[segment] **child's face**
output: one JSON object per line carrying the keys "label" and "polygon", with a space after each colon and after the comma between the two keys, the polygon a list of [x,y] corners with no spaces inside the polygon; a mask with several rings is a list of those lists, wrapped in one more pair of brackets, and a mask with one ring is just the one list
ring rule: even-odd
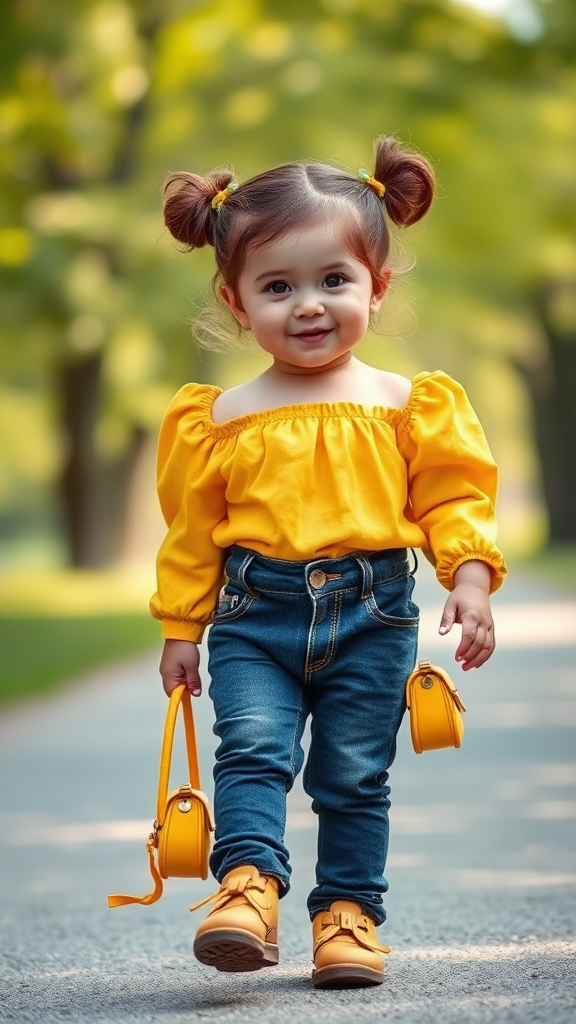
{"label": "child's face", "polygon": [[367,330],[370,315],[379,309],[387,281],[385,273],[377,290],[367,267],[352,256],[332,226],[326,224],[293,232],[249,254],[238,282],[239,304],[228,285],[222,286],[221,295],[243,328],[251,329],[260,347],[272,355],[277,366],[292,372],[307,373],[329,368],[345,361]]}

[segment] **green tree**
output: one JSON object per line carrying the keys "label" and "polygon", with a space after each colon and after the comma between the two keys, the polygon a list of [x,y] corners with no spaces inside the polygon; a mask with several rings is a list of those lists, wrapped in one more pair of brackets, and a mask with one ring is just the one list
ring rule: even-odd
{"label": "green tree", "polygon": [[38,0],[13,0],[5,5],[0,72],[0,131],[5,142],[0,170],[0,258],[7,280],[2,306],[2,365],[12,388],[48,394],[64,443],[59,482],[73,564],[105,564],[117,555],[130,474],[147,431],[154,430],[171,390],[186,378],[209,379],[216,370],[208,355],[198,361],[184,318],[185,296],[195,296],[209,272],[209,259],[174,260],[159,218],[158,187],[166,172],[183,167],[203,169],[232,160],[243,175],[287,159],[314,157],[364,165],[370,138],[391,129],[431,157],[439,172],[440,198],[419,241],[420,273],[414,292],[428,295],[420,320],[441,362],[446,351],[467,380],[474,358],[510,363],[520,375],[532,402],[553,539],[575,536],[576,496],[568,484],[576,443],[571,395],[575,382],[576,260],[574,224],[575,140],[574,14],[568,0],[540,4],[543,32],[529,41],[514,38],[504,25],[448,0],[291,0],[217,0],[195,3],[173,0],[59,0],[48,8]]}

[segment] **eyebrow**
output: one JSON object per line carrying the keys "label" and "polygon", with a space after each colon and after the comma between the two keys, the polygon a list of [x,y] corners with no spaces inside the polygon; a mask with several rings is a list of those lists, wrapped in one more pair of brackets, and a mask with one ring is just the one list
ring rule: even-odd
{"label": "eyebrow", "polygon": [[[352,265],[343,259],[342,261],[338,261],[321,268],[321,273],[326,274],[340,270],[352,271]],[[289,276],[290,271],[283,269],[279,269],[275,270],[268,270],[259,275],[255,280],[257,282],[266,278],[271,278]]]}

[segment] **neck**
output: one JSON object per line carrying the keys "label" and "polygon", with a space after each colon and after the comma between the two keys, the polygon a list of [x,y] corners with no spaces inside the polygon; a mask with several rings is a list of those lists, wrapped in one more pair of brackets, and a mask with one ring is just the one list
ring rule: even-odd
{"label": "neck", "polygon": [[275,360],[272,366],[266,372],[267,377],[274,377],[280,380],[291,376],[306,377],[313,377],[316,379],[323,374],[328,375],[343,368],[351,369],[351,365],[358,362],[350,352],[346,352],[332,362],[315,367],[304,367],[286,363],[280,360]]}

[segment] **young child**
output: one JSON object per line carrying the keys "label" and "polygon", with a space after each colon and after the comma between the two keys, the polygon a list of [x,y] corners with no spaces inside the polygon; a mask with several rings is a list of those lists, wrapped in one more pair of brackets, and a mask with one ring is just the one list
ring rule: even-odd
{"label": "young child", "polygon": [[271,366],[246,384],[224,391],[215,386],[188,384],[179,391],[166,414],[159,440],[159,496],[169,530],[158,557],[158,590],[151,602],[153,615],[162,621],[165,644],[160,669],[167,694],[184,681],[194,696],[201,695],[198,644],[210,622],[208,668],[219,743],[214,774],[216,835],[210,866],[221,887],[212,910],[197,932],[194,949],[197,959],[222,971],[249,971],[277,964],[278,899],[288,892],[291,868],[284,840],[286,796],[305,760],[300,740],[309,715],[312,737],[303,780],[319,822],[316,884],[308,899],[314,939],[314,984],[318,987],[378,984],[383,980],[383,952],[374,927],[383,923],[389,799],[388,775],[405,706],[405,683],[415,664],[418,620],[407,548],[424,548],[435,564],[438,579],[449,591],[439,633],[463,625],[456,658],[465,671],[482,666],[495,649],[489,594],[501,584],[506,569],[495,542],[496,469],[479,423],[462,388],[443,372],[421,372],[413,380],[363,364],[353,353],[379,309],[389,282],[389,221],[404,227],[421,219],[432,201],[435,180],[428,164],[386,136],[377,141],[373,176],[363,169],[356,178],[323,163],[294,163],[275,168],[238,185],[226,169],[204,177],[185,173],[170,175],[164,189],[165,223],[186,248],[215,247],[219,294],[237,322],[271,357]]}

